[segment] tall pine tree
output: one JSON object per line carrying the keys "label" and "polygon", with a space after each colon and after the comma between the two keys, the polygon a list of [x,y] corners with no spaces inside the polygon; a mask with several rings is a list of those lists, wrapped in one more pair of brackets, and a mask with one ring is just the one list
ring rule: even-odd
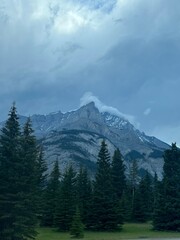
{"label": "tall pine tree", "polygon": [[153,193],[152,182],[152,178],[148,172],[147,171],[144,177],[143,176],[137,187],[135,195],[134,210],[134,220],[140,222],[146,222],[147,220],[151,220],[153,209]]}
{"label": "tall pine tree", "polygon": [[20,142],[21,136],[20,129],[15,105],[14,103],[10,111],[8,120],[6,121],[5,125],[2,129],[2,133],[0,137],[0,183],[1,181],[0,188],[0,239],[10,239],[17,234],[13,231],[15,230],[13,226],[16,221],[16,217],[14,215],[15,205],[18,201],[17,194],[19,191],[18,187],[16,183],[19,183],[19,164],[21,167],[20,152],[21,147]]}
{"label": "tall pine tree", "polygon": [[76,211],[74,217],[73,215],[72,224],[70,230],[70,234],[71,234],[73,238],[83,238],[84,236],[84,226],[82,222],[80,212],[78,207],[76,207]]}
{"label": "tall pine tree", "polygon": [[164,168],[163,166],[164,174],[163,179],[160,185],[155,207],[153,223],[155,229],[158,230],[166,230],[179,231],[180,229],[180,180],[179,182],[180,176],[180,151],[177,147],[176,144],[172,144],[172,145],[171,149],[166,150],[164,154]]}
{"label": "tall pine tree", "polygon": [[37,202],[37,214],[41,225],[42,221],[43,211],[45,210],[46,202],[45,198],[47,183],[48,180],[47,179],[48,176],[47,171],[47,166],[44,158],[44,154],[42,146],[39,146],[38,150],[37,165],[37,181],[38,179],[37,186],[38,191]]}
{"label": "tall pine tree", "polygon": [[24,125],[23,134],[21,134],[15,105],[14,103],[10,111],[8,119],[2,129],[2,132],[0,138],[0,209],[0,239],[7,240],[25,240],[30,238],[34,238],[36,234],[35,230],[36,218],[36,199],[35,199],[37,178],[36,171],[36,144],[29,121]]}
{"label": "tall pine tree", "polygon": [[61,183],[60,196],[58,202],[58,206],[56,210],[55,219],[55,225],[58,227],[59,231],[69,231],[71,226],[73,217],[75,213],[76,207],[76,201],[77,203],[76,196],[76,173],[73,168],[71,164],[66,170],[63,176]]}
{"label": "tall pine tree", "polygon": [[112,181],[113,187],[118,199],[121,199],[122,196],[125,188],[126,186],[125,168],[125,166],[124,166],[121,153],[119,149],[116,149],[114,153],[112,163]]}
{"label": "tall pine tree", "polygon": [[33,230],[36,226],[37,222],[37,207],[38,201],[37,203],[38,189],[38,170],[37,166],[38,150],[36,139],[34,135],[33,136],[33,131],[30,118],[28,118],[28,119],[24,126],[21,139],[21,147],[22,155],[21,164],[22,166],[21,171],[22,169],[21,176],[21,184],[19,187],[21,190],[18,194],[22,201],[22,204],[18,204],[17,206],[17,210],[16,214],[19,215],[18,224],[18,228],[19,230],[21,226],[21,230],[28,236]]}
{"label": "tall pine tree", "polygon": [[124,166],[121,153],[119,149],[115,150],[112,161],[112,168],[111,172],[112,176],[112,183],[115,199],[115,206],[116,212],[118,216],[118,221],[119,225],[123,223],[123,201],[122,197],[126,186],[125,169],[125,166]]}
{"label": "tall pine tree", "polygon": [[101,230],[105,231],[109,230],[113,230],[117,229],[118,219],[115,209],[114,204],[114,198],[115,200],[114,192],[112,184],[112,178],[111,171],[110,156],[105,141],[102,141],[101,148],[98,155],[97,166],[97,172],[95,178],[94,187],[94,191],[93,210],[92,208],[93,214],[93,228],[97,230]]}
{"label": "tall pine tree", "polygon": [[42,223],[40,223],[44,226],[48,226],[50,227],[54,226],[55,223],[56,211],[58,205],[60,190],[60,172],[59,167],[58,160],[56,160],[53,167],[52,171],[50,174],[47,184],[47,188],[46,188],[44,196],[45,200],[44,209],[42,215]]}
{"label": "tall pine tree", "polygon": [[80,213],[82,217],[82,220],[85,226],[88,228],[91,213],[92,205],[92,186],[91,181],[88,175],[87,169],[81,167],[77,175],[76,188],[76,193],[77,203]]}

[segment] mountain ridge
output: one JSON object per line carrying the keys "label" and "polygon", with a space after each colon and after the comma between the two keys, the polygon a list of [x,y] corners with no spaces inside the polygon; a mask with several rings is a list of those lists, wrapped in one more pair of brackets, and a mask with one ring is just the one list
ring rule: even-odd
{"label": "mountain ridge", "polygon": [[[105,139],[109,148],[111,156],[116,148],[119,148],[123,155],[127,169],[130,169],[133,160],[136,158],[140,170],[148,170],[152,175],[156,172],[160,178],[162,175],[162,171],[163,161],[162,156],[165,149],[169,148],[169,145],[154,137],[147,135],[134,127],[127,119],[108,112],[100,112],[98,108],[96,107],[94,102],[91,102],[75,110],[64,113],[60,111],[44,115],[37,114],[30,116],[35,134],[39,141],[43,144],[47,161],[50,167],[57,157],[63,169],[71,162],[77,167],[82,164],[88,165],[92,173],[95,168],[95,164],[102,139]],[[20,124],[23,125],[28,117],[19,115]]]}

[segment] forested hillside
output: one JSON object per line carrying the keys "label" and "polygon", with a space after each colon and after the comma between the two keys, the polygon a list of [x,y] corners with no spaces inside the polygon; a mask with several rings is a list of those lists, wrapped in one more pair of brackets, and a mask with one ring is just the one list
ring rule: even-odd
{"label": "forested hillside", "polygon": [[146,222],[150,220],[153,222],[154,229],[163,230],[179,231],[180,226],[180,150],[172,143],[172,147],[164,152],[164,157],[163,180],[158,180],[157,175],[152,176],[147,172],[140,178],[138,174],[138,166],[135,158],[132,164],[129,176],[125,175],[125,167],[121,153],[118,148],[114,151],[112,160],[105,140],[102,141],[97,157],[97,169],[93,181],[90,177],[86,168],[80,166],[79,170],[73,168],[71,164],[67,165],[65,171],[61,171],[61,167],[58,160],[54,161],[52,172],[48,174],[42,147],[38,145],[31,126],[31,120],[28,119],[21,130],[15,106],[14,104],[10,111],[9,116],[4,126],[1,131],[0,142],[0,238],[4,240],[27,240],[36,236],[35,230],[38,225],[42,226],[55,227],[60,231],[69,231],[75,237],[83,237],[83,229],[98,231],[103,231],[122,230],[124,222]]}

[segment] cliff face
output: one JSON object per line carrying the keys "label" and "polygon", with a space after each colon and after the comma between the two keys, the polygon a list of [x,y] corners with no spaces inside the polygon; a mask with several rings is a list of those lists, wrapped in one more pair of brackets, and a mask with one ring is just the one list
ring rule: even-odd
{"label": "cliff face", "polygon": [[[124,117],[118,116],[108,112],[101,112],[96,108],[95,104],[92,102],[74,111],[65,113],[59,112],[53,113],[46,115],[34,115],[31,117],[33,128],[38,139],[44,144],[45,156],[48,162],[49,169],[51,169],[51,165],[57,157],[63,170],[71,161],[77,168],[80,165],[86,165],[92,173],[95,171],[98,152],[100,148],[101,141],[105,139],[111,155],[117,147],[120,149],[124,157],[125,163],[127,167],[127,172],[130,167],[133,159],[137,159],[140,172],[143,172],[146,168],[152,175],[156,172],[160,178],[162,175],[163,160],[162,156],[165,149],[170,148],[167,144],[154,137],[148,136],[138,130],[126,119]],[[22,124],[26,121],[27,117],[20,116],[20,123]]]}

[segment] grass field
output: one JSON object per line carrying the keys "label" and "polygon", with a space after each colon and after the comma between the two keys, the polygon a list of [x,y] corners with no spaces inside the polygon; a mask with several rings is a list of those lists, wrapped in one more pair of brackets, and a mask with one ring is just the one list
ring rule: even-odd
{"label": "grass field", "polygon": [[[158,238],[163,238],[161,239],[170,238],[179,238],[180,240],[180,233],[174,232],[163,232],[153,231],[151,228],[153,227],[149,224],[134,224],[136,223],[128,224],[130,223],[123,225],[123,230],[120,232],[85,232],[85,236],[84,239],[87,240],[111,240],[132,239],[137,239]],[[37,240],[67,240],[71,239],[69,233],[62,233],[58,232],[54,229],[46,228],[40,228],[38,229],[39,235],[37,236]]]}

